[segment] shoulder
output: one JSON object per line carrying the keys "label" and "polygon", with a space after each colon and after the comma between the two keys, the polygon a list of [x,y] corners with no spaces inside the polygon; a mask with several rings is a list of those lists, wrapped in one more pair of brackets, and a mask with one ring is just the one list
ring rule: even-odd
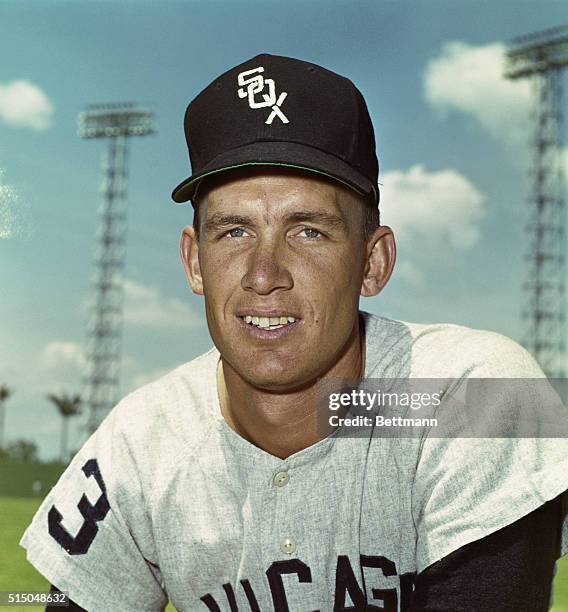
{"label": "shoulder", "polygon": [[94,435],[97,447],[116,460],[126,461],[137,471],[143,486],[150,485],[155,478],[175,462],[177,457],[188,448],[196,448],[207,436],[216,422],[217,393],[216,388],[216,369],[219,353],[213,349],[193,360],[178,367],[155,381],[141,387],[129,394],[115,406]]}
{"label": "shoulder", "polygon": [[116,422],[124,425],[133,430],[146,428],[159,422],[163,428],[172,428],[171,433],[176,437],[184,438],[188,427],[193,430],[201,423],[208,420],[213,411],[211,401],[216,383],[216,369],[219,355],[216,349],[212,349],[206,353],[172,370],[158,379],[139,388],[127,395],[113,410]]}
{"label": "shoulder", "polygon": [[396,376],[433,377],[461,377],[465,376],[511,378],[521,377],[540,378],[544,375],[536,360],[516,341],[500,333],[453,324],[423,324],[391,319],[362,312],[365,321],[368,353],[379,355],[382,363],[398,363]]}

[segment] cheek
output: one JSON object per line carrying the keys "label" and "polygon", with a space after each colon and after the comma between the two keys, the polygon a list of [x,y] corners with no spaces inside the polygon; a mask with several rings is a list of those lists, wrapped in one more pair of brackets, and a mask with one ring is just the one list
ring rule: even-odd
{"label": "cheek", "polygon": [[307,294],[327,296],[327,299],[341,300],[352,294],[359,295],[364,267],[354,254],[346,249],[339,251],[319,253],[308,260],[299,260],[294,264],[293,273],[297,286],[302,288]]}
{"label": "cheek", "polygon": [[215,255],[209,255],[200,261],[200,265],[202,278],[205,309],[207,316],[210,325],[222,325],[223,321],[225,317],[224,313],[231,298],[238,295],[238,290],[240,287],[240,278],[236,272],[236,267],[226,263],[223,259]]}
{"label": "cheek", "polygon": [[237,259],[228,257],[222,252],[213,252],[203,256],[200,260],[200,266],[204,287],[211,293],[216,295],[221,294],[227,290],[227,286],[231,286],[240,279],[239,271],[241,267]]}

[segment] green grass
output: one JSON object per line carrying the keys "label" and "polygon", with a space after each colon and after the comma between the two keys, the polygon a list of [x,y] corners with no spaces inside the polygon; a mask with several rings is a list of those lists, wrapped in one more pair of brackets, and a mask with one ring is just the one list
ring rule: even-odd
{"label": "green grass", "polygon": [[4,460],[0,460],[0,472],[1,494],[4,497],[37,497],[38,495],[33,493],[32,487],[35,482],[41,483],[40,496],[44,497],[57,481],[64,470],[66,466],[61,463],[40,464],[38,463],[18,463]]}
{"label": "green grass", "polygon": [[[25,498],[0,497],[0,591],[49,591],[50,583],[27,562],[25,550],[19,546],[19,541],[26,528],[30,523],[41,502],[41,499]],[[14,612],[19,609],[29,612],[43,612],[46,607],[27,606],[23,608],[11,606],[0,606],[0,612]],[[166,612],[175,612],[175,608],[169,604]]]}
{"label": "green grass", "polygon": [[[25,552],[18,544],[22,534],[39,506],[41,500],[30,498],[0,497],[0,552],[0,591],[46,591],[50,588],[48,583],[26,560]],[[551,612],[568,612],[568,555],[558,562],[558,569],[554,584],[554,606]],[[31,607],[25,606],[25,612],[43,612],[44,607]],[[19,608],[13,607],[0,606],[0,612],[14,612]],[[171,604],[167,607],[167,612],[175,612]]]}
{"label": "green grass", "polygon": [[554,605],[552,609],[553,612],[568,612],[568,555],[566,555],[557,562],[557,573],[554,582],[554,592],[553,596],[554,600]]}
{"label": "green grass", "polygon": [[[0,497],[0,549],[2,553],[0,557],[0,591],[49,591],[49,584],[26,560],[25,552],[18,544],[22,534],[39,506],[41,500],[21,498]],[[11,606],[0,606],[0,611],[13,612],[18,608]],[[39,611],[45,607],[25,606],[26,612]]]}

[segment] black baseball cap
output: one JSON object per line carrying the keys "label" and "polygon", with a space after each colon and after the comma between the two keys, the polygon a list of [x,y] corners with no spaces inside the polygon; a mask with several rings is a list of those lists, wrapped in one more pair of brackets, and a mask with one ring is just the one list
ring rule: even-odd
{"label": "black baseball cap", "polygon": [[200,180],[217,173],[245,166],[265,165],[291,167],[318,173],[339,181],[363,195],[373,194],[375,201],[379,202],[378,169],[373,128],[364,97],[350,80],[315,64],[287,57],[261,54],[227,71],[208,86],[188,105],[184,119],[184,129],[193,174],[174,189],[172,199],[181,204],[193,198]]}

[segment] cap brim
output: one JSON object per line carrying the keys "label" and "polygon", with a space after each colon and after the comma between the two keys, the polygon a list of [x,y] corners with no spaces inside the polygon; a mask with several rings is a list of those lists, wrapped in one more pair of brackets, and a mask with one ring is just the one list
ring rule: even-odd
{"label": "cap brim", "polygon": [[339,158],[315,148],[296,143],[286,142],[271,142],[257,142],[225,152],[215,158],[198,172],[179,184],[172,193],[173,200],[177,203],[183,203],[192,199],[200,180],[210,175],[246,166],[266,165],[296,168],[320,174],[336,180],[363,195],[377,194],[377,188],[373,182]]}

